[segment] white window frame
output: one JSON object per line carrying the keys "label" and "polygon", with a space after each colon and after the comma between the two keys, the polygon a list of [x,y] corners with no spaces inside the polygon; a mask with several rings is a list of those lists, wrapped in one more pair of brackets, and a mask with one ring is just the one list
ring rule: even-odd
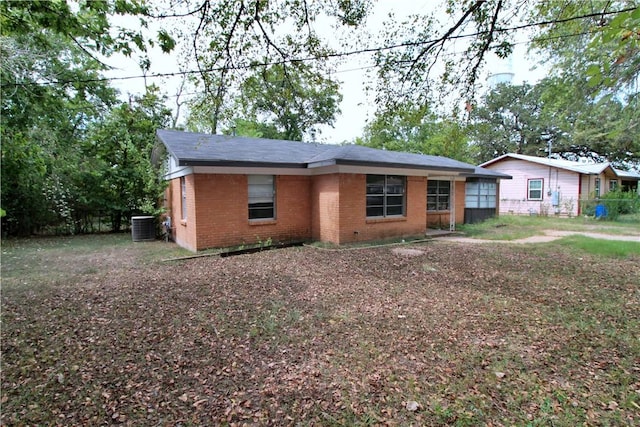
{"label": "white window frame", "polygon": [[[527,200],[534,201],[542,201],[544,197],[544,179],[542,178],[535,178],[533,179],[528,179],[527,182]],[[532,197],[531,195],[532,191],[539,191],[541,196],[537,197]],[[532,188],[531,184],[534,182],[539,182],[541,187],[537,188]]]}
{"label": "white window frame", "polygon": [[181,219],[184,221],[188,220],[187,219],[187,201],[186,180],[186,176],[181,176],[180,179],[181,211]]}
{"label": "white window frame", "polygon": [[251,221],[257,221],[272,220],[276,219],[276,189],[275,182],[276,180],[274,175],[247,175],[248,195],[248,219]]}

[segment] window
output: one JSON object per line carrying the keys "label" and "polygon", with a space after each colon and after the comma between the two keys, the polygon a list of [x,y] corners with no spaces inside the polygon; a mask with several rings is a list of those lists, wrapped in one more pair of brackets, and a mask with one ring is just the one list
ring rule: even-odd
{"label": "window", "polygon": [[543,200],[543,179],[529,179],[528,182],[528,200]]}
{"label": "window", "polygon": [[186,181],[186,177],[182,176],[184,177],[180,177],[180,181],[181,201],[181,219],[186,221],[187,217],[187,202]]}
{"label": "window", "polygon": [[611,191],[615,191],[617,189],[618,185],[618,181],[615,179],[611,179],[609,183],[609,190]]}
{"label": "window", "polygon": [[274,175],[248,175],[248,214],[250,220],[267,219],[275,219],[275,200]]}
{"label": "window", "polygon": [[601,186],[601,182],[600,178],[595,178],[595,190],[594,188],[595,197],[599,197],[600,195]]}
{"label": "window", "polygon": [[496,208],[496,202],[497,186],[496,182],[484,181],[479,180],[477,181],[467,181],[465,187],[465,208]]}
{"label": "window", "polygon": [[367,175],[366,182],[366,217],[377,217],[400,216],[404,215],[405,211],[405,197],[406,179],[404,176],[384,175]]}
{"label": "window", "polygon": [[427,211],[448,211],[450,208],[450,201],[451,185],[450,181],[442,180],[429,180],[427,183]]}

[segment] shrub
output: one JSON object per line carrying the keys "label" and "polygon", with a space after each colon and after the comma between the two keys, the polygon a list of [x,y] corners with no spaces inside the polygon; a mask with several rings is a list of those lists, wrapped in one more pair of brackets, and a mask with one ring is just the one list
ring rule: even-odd
{"label": "shrub", "polygon": [[607,215],[609,219],[613,220],[617,219],[620,215],[637,213],[640,212],[640,197],[637,193],[630,191],[614,190],[607,193],[601,197],[601,203],[603,203],[607,209]]}

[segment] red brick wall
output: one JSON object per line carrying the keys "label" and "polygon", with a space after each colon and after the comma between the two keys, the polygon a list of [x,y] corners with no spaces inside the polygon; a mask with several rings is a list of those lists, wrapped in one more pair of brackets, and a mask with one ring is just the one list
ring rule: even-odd
{"label": "red brick wall", "polygon": [[166,190],[167,208],[167,215],[171,217],[172,223],[172,234],[174,239],[179,245],[192,250],[196,250],[197,246],[196,223],[196,211],[193,203],[194,197],[194,175],[189,175],[185,177],[187,196],[187,220],[182,220],[181,181],[179,177],[171,180]]}
{"label": "red brick wall", "polygon": [[360,174],[341,174],[339,177],[339,195],[340,201],[339,205],[340,225],[340,229],[338,232],[338,240],[333,242],[339,244],[361,240],[372,240],[376,237],[366,237],[374,235],[365,228],[366,208],[366,175]]}
{"label": "red brick wall", "polygon": [[401,218],[366,219],[366,174],[342,174],[340,178],[340,227],[339,240],[332,242],[340,244],[354,242],[424,234],[426,230],[426,177],[407,177],[406,216]]}
{"label": "red brick wall", "polygon": [[[276,176],[276,220],[248,221],[248,192],[247,175],[196,174],[187,176],[188,216],[187,221],[181,222],[180,178],[172,180],[167,190],[167,198],[174,228],[175,239],[181,245],[193,250],[256,243],[270,239],[275,242],[281,241],[311,239],[339,244],[345,243],[425,234],[427,222],[426,201],[427,177],[407,177],[406,216],[401,218],[366,219],[366,174],[333,174],[314,176]],[[464,182],[456,182],[456,222],[462,223],[464,219]],[[448,227],[448,215],[442,223]]]}
{"label": "red brick wall", "polygon": [[248,221],[248,184],[246,175],[195,174],[195,199],[198,236],[196,250],[245,244],[253,244],[270,239],[274,242],[307,239],[311,238],[311,213],[310,178],[303,176],[276,176],[275,184],[276,190],[276,220]]}
{"label": "red brick wall", "polygon": [[339,243],[340,216],[340,174],[328,174],[316,176],[312,178],[311,204],[312,226],[312,239],[318,241],[332,242]]}

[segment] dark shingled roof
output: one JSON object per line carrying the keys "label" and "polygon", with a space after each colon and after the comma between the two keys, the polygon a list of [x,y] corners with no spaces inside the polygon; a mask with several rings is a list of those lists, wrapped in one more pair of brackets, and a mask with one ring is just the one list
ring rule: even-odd
{"label": "dark shingled roof", "polygon": [[514,178],[510,175],[495,171],[478,166],[476,166],[474,172],[469,174],[470,173],[463,173],[462,175],[467,177],[482,178],[489,178],[510,179]]}
{"label": "dark shingled roof", "polygon": [[352,144],[342,146],[236,136],[214,135],[168,130],[157,130],[157,137],[164,144],[171,155],[175,157],[179,166],[235,166],[258,167],[312,168],[330,165],[348,165],[371,166],[450,171],[471,174],[476,173],[476,167],[472,165],[444,157],[382,150]]}

